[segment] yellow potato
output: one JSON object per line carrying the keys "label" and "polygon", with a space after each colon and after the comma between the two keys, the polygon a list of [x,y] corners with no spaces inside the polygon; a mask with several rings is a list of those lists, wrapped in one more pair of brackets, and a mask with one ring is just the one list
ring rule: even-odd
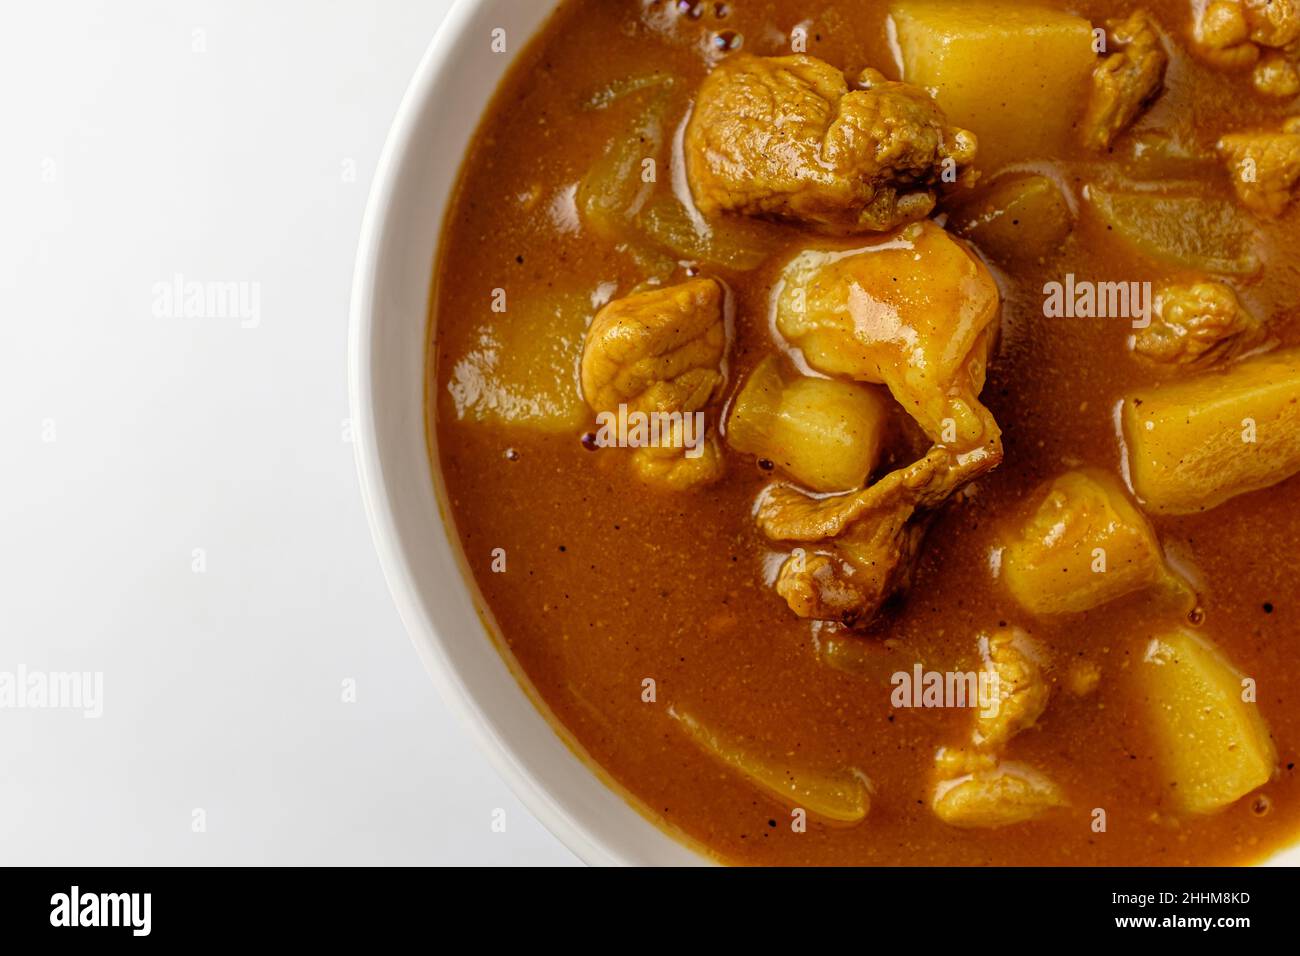
{"label": "yellow potato", "polygon": [[1125,399],[1122,417],[1133,487],[1149,512],[1180,515],[1210,509],[1237,495],[1271,486],[1300,471],[1300,348],[1247,359],[1227,369],[1161,385]]}
{"label": "yellow potato", "polygon": [[1166,568],[1158,540],[1148,521],[1134,506],[1117,480],[1099,470],[1089,469],[1063,473],[1038,494],[1036,508],[1027,521],[1010,535],[1002,554],[1001,573],[1014,599],[1034,614],[1050,615],[1085,611],[1158,583],[1174,580]]}
{"label": "yellow potato", "polygon": [[1091,23],[1057,9],[977,0],[899,0],[889,6],[902,58],[903,80],[930,89],[951,122],[974,132],[979,140],[978,167],[990,170],[1014,161],[1058,155],[1072,143],[1074,127],[1080,117],[1096,60]]}
{"label": "yellow potato", "polygon": [[783,374],[780,359],[774,356],[764,360],[752,373],[736,399],[728,423],[727,440],[733,448],[771,461],[800,483],[815,491],[829,492],[859,489],[877,463],[888,414],[889,401],[875,388],[848,382]]}
{"label": "yellow potato", "polygon": [[850,770],[828,772],[793,766],[783,758],[760,755],[706,727],[691,715],[671,708],[669,713],[695,743],[786,806],[805,809],[808,814],[833,824],[850,825],[864,821],[870,807],[870,795],[866,779],[858,772]]}
{"label": "yellow potato", "polygon": [[475,347],[462,357],[453,368],[448,385],[458,419],[528,428],[540,431],[555,432],[578,430],[591,420],[578,385],[578,362],[582,351],[586,327],[593,311],[588,294],[566,292],[543,296],[505,300],[506,311],[482,318],[475,331]]}
{"label": "yellow potato", "polygon": [[1165,787],[1175,806],[1187,812],[1208,813],[1227,805],[1266,783],[1273,774],[1277,756],[1268,728],[1253,701],[1243,700],[1243,678],[1210,643],[1187,631],[1177,631],[1151,640],[1139,673],[1146,695]]}

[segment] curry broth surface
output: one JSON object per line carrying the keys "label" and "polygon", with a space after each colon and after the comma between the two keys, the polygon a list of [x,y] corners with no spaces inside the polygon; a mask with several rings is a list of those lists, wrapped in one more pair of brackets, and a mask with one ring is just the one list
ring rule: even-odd
{"label": "curry broth surface", "polygon": [[[490,312],[492,289],[506,288],[513,304],[568,289],[624,295],[644,277],[628,254],[582,231],[563,211],[562,197],[627,124],[627,113],[584,111],[577,105],[618,78],[663,70],[692,91],[708,70],[701,38],[711,29],[739,33],[751,53],[784,54],[790,28],[809,22],[809,52],[847,69],[871,65],[896,74],[885,38],[885,3],[731,1],[726,19],[668,20],[660,2],[568,2],[513,66],[471,147],[444,234],[434,294],[429,409],[454,522],[470,567],[510,649],[546,703],[593,758],[664,824],[692,836],[726,861],[759,864],[1205,864],[1252,862],[1296,837],[1300,816],[1294,761],[1300,711],[1290,694],[1300,676],[1293,559],[1300,551],[1300,478],[1235,499],[1203,515],[1153,521],[1166,549],[1190,562],[1203,582],[1201,631],[1261,687],[1259,706],[1277,743],[1281,773],[1260,791],[1272,804],[1262,815],[1251,795],[1213,816],[1170,821],[1132,672],[1149,637],[1185,620],[1143,593],[1060,621],[1034,620],[1018,609],[991,575],[990,552],[1038,483],[1080,464],[1121,471],[1114,407],[1125,390],[1153,379],[1128,353],[1129,324],[1115,319],[1044,319],[1041,286],[1072,271],[1080,278],[1154,282],[1178,275],[1125,250],[1085,213],[1056,261],[1011,275],[993,268],[1004,296],[1002,341],[982,396],[1004,431],[1006,459],[964,502],[950,504],[930,528],[911,590],[859,642],[858,674],[828,667],[817,655],[827,633],[794,616],[764,581],[764,558],[773,551],[752,520],[754,498],[772,478],[748,457],[728,452],[726,478],[705,490],[676,494],[649,489],[636,479],[620,449],[588,451],[574,433],[550,434],[462,419],[450,386],[454,365],[479,347],[477,325],[510,318]],[[975,635],[1005,623],[1025,627],[1051,651],[1057,677],[1077,657],[1100,665],[1098,692],[1078,699],[1057,686],[1039,726],[1010,742],[1006,756],[1038,766],[1059,784],[1071,805],[1039,820],[994,831],[944,826],[928,807],[935,749],[968,736],[971,714],[963,709],[892,709],[890,676],[897,671],[979,669]],[[759,751],[820,768],[858,767],[875,785],[870,813],[860,826],[791,828],[789,810],[695,746],[665,711],[674,704]],[[1212,144],[1228,114],[1234,127],[1279,115],[1242,94],[1239,84],[1176,54],[1151,122],[1189,114],[1187,134]],[[729,363],[729,395],[759,360],[776,349],[769,324],[773,265],[748,274],[719,272],[735,297],[736,327]],[[1279,240],[1263,274],[1243,296],[1286,345],[1300,343],[1293,317],[1300,259]],[[1090,2],[1071,8],[1095,22],[1130,11],[1130,3]],[[1167,25],[1186,20],[1183,2],[1144,3]],[[1062,176],[1089,179],[1074,157],[1061,157]],[[1093,833],[1091,810],[1107,809],[1107,833]],[[657,682],[657,703],[641,702],[645,677]],[[496,548],[507,554],[507,573],[491,572]],[[1274,231],[1295,230],[1293,212]]]}

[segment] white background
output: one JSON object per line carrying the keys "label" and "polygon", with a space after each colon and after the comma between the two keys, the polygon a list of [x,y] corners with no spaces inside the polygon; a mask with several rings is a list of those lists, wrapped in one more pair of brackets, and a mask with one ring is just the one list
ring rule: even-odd
{"label": "white background", "polygon": [[[351,271],[365,198],[388,122],[449,0],[52,0],[7,4],[0,56],[0,670],[103,671],[103,717],[95,720],[67,710],[0,709],[0,861],[7,864],[432,863],[576,863],[515,801],[440,701],[398,621],[372,549],[347,438],[346,331]],[[184,281],[245,283],[260,294],[260,321],[156,317],[155,285]],[[207,832],[193,831],[194,810],[204,810]],[[491,828],[496,809],[505,810],[505,833]],[[342,701],[347,680],[355,681],[356,703]]]}

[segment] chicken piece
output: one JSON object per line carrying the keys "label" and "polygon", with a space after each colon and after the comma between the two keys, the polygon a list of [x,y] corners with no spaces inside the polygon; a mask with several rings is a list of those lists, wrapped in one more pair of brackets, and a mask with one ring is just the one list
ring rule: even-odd
{"label": "chicken piece", "polygon": [[1223,136],[1217,144],[1218,153],[1228,166],[1235,192],[1242,204],[1262,218],[1275,218],[1281,215],[1293,198],[1292,191],[1300,175],[1300,116],[1286,120],[1279,132],[1256,132],[1236,133]]}
{"label": "chicken piece", "polygon": [[697,458],[682,454],[683,442],[674,431],[662,447],[649,447],[636,449],[633,459],[634,470],[646,482],[672,490],[683,491],[710,483],[722,475],[725,468],[721,449],[714,435],[707,435]]}
{"label": "chicken piece", "polygon": [[[1201,9],[1192,24],[1193,46],[1201,56],[1213,65],[1226,70],[1243,70],[1256,65],[1262,54],[1267,58],[1270,50],[1293,50],[1300,39],[1300,0],[1213,0]],[[1271,91],[1276,88],[1266,73],[1263,77],[1257,72],[1255,82],[1256,88],[1269,95],[1289,95]]]}
{"label": "chicken piece", "polygon": [[1058,787],[1046,776],[1022,764],[1000,761],[991,754],[973,754],[963,750],[944,747],[936,755],[936,773],[939,779],[932,796],[932,810],[944,823],[961,828],[994,828],[1028,821],[1053,808],[1064,805],[1065,801]]}
{"label": "chicken piece", "polygon": [[775,586],[796,614],[858,626],[869,622],[889,596],[905,587],[926,526],[926,516],[967,483],[999,464],[1002,454],[1000,429],[978,398],[995,333],[1000,301],[996,287],[984,266],[960,242],[927,221],[907,226],[886,242],[864,248],[806,250],[787,264],[778,294],[777,328],[818,372],[884,385],[915,419],[935,444],[921,460],[895,471],[865,489],[838,497],[811,499],[788,487],[769,488],[758,505],[758,525],[771,540],[823,543],[813,555],[797,553],[782,565]]}
{"label": "chicken piece", "polygon": [[1300,39],[1300,0],[1242,0],[1244,17],[1248,26],[1250,39],[1262,46],[1278,49],[1289,47]]}
{"label": "chicken piece", "polygon": [[739,53],[721,62],[702,84],[685,135],[686,169],[696,204],[705,215],[732,212],[794,220],[835,232],[882,231],[929,215],[937,200],[933,188],[939,181],[956,182],[962,167],[970,166],[976,152],[975,135],[950,125],[925,89],[887,80],[875,70],[864,71],[853,91],[839,69],[808,55],[768,58]]}
{"label": "chicken piece", "polygon": [[1001,457],[977,453],[959,457],[938,446],[914,464],[893,471],[869,487],[849,495],[813,499],[787,486],[771,486],[760,499],[757,514],[759,527],[772,541],[819,542],[822,548],[812,554],[796,553],[784,562],[777,576],[776,589],[795,613],[803,617],[837,621],[851,627],[868,624],[885,601],[909,583],[912,566],[927,525],[927,516],[962,486],[996,465]]}
{"label": "chicken piece", "polygon": [[963,452],[996,440],[996,425],[978,400],[998,329],[1000,295],[991,274],[963,243],[930,221],[909,225],[879,244],[852,249],[809,249],[796,256],[785,267],[778,290],[776,322],[779,332],[803,353],[810,366],[825,374],[885,385],[933,441]]}
{"label": "chicken piece", "polygon": [[613,416],[634,413],[663,416],[665,427],[657,445],[635,449],[634,466],[644,480],[680,491],[718,478],[724,463],[715,438],[709,436],[693,450],[682,417],[703,410],[718,397],[726,380],[721,367],[729,344],[722,287],[713,279],[696,279],[676,286],[649,290],[610,302],[595,316],[588,330],[580,365],[581,381],[586,402],[599,414]]}
{"label": "chicken piece", "polygon": [[1250,38],[1250,27],[1247,22],[1245,12],[1238,0],[1212,0],[1193,21],[1192,30],[1193,48],[1209,63],[1221,69],[1233,71],[1247,69],[1255,65],[1260,56],[1260,49]]}
{"label": "chicken piece", "polygon": [[1256,90],[1263,95],[1281,99],[1291,98],[1300,93],[1300,69],[1294,61],[1286,55],[1278,52],[1269,52],[1257,63],[1252,73],[1252,81]]}
{"label": "chicken piece", "polygon": [[922,503],[942,500],[950,471],[946,466],[947,453],[937,450],[912,466],[892,472],[871,487],[850,495],[815,499],[782,485],[769,488],[760,500],[757,517],[760,529],[773,541],[822,542],[822,550],[809,555],[797,550],[781,567],[774,587],[799,617],[838,621],[850,627],[868,623],[883,603],[909,583],[911,568],[925,530],[924,522],[910,520]]}
{"label": "chicken piece", "polygon": [[581,381],[587,403],[597,412],[615,410],[620,403],[639,410],[694,411],[710,403],[725,381],[720,368],[727,346],[722,287],[713,279],[695,279],[675,286],[653,289],[610,302],[595,316],[588,331],[581,360]]}
{"label": "chicken piece", "polygon": [[1167,286],[1158,293],[1155,304],[1156,319],[1135,336],[1134,351],[1138,356],[1154,363],[1202,368],[1228,361],[1261,343],[1265,335],[1264,325],[1242,306],[1231,286],[1213,279],[1192,283]]}
{"label": "chicken piece", "polygon": [[1118,135],[1130,126],[1142,111],[1154,100],[1161,90],[1168,61],[1159,32],[1150,16],[1144,10],[1136,10],[1125,21],[1108,21],[1107,28],[1109,42],[1118,49],[1100,61],[1092,72],[1092,90],[1083,122],[1085,146],[1097,150],[1107,149]]}
{"label": "chicken piece", "polygon": [[977,713],[973,738],[977,747],[987,750],[1000,748],[1019,732],[1033,726],[1045,710],[1052,688],[1044,673],[1043,653],[1026,632],[1017,628],[1004,628],[989,635],[980,635],[979,646],[985,669],[993,676],[991,682],[996,698],[991,705],[981,700],[981,709]]}

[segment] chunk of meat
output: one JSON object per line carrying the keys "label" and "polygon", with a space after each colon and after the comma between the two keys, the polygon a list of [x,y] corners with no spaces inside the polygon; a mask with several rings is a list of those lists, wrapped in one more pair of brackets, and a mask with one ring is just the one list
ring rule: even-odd
{"label": "chunk of meat", "polygon": [[1264,325],[1242,305],[1231,286],[1213,279],[1199,282],[1166,286],[1158,295],[1155,304],[1156,319],[1135,336],[1134,349],[1137,355],[1153,363],[1203,368],[1233,359],[1261,343],[1265,335]]}
{"label": "chunk of meat", "polygon": [[932,810],[945,824],[965,828],[994,828],[1028,821],[1053,808],[1064,805],[1065,800],[1057,785],[1040,772],[1022,764],[1001,761],[989,754],[974,754],[955,748],[942,748],[936,756],[936,773],[940,780],[933,791]]}
{"label": "chunk of meat", "polygon": [[787,486],[770,486],[760,499],[757,516],[760,529],[774,541],[818,543],[821,549],[813,553],[797,552],[782,565],[774,586],[794,612],[802,617],[837,621],[851,627],[868,623],[887,598],[906,587],[926,525],[916,512],[938,506],[971,474],[979,462],[968,462],[964,469],[954,467],[948,451],[936,448],[915,464],[892,472],[868,488],[849,495],[813,499]]}
{"label": "chunk of meat", "polygon": [[673,432],[671,438],[661,447],[638,448],[633,457],[633,469],[644,481],[673,490],[683,491],[712,482],[722,475],[724,468],[722,452],[715,436],[711,434],[705,437],[699,456],[692,457],[682,454],[683,441]]}
{"label": "chunk of meat", "polygon": [[722,289],[716,280],[699,278],[671,287],[652,289],[610,302],[598,312],[588,330],[581,361],[581,381],[586,400],[595,411],[613,411],[621,403],[640,410],[693,411],[706,405],[720,391],[724,378],[720,369],[727,345]]}
{"label": "chunk of meat", "polygon": [[995,281],[983,264],[964,244],[930,221],[909,225],[886,241],[871,246],[847,249],[811,249],[798,254],[784,268],[778,290],[776,322],[779,333],[801,350],[811,367],[825,374],[885,385],[931,440],[964,451],[994,438],[990,430],[992,420],[977,399],[998,331],[1000,297]]}
{"label": "chunk of meat", "polygon": [[821,543],[814,554],[795,553],[781,567],[775,586],[796,614],[858,626],[869,622],[887,598],[907,585],[928,515],[964,485],[999,464],[1003,452],[998,424],[978,399],[1001,305],[996,286],[984,267],[961,243],[930,222],[909,225],[888,241],[863,249],[809,250],[795,257],[784,271],[777,304],[777,328],[820,372],[885,385],[935,444],[923,458],[854,493],[815,500],[787,487],[768,488],[758,506],[758,525],[771,540]]}
{"label": "chunk of meat", "polygon": [[[610,302],[595,317],[586,335],[580,368],[584,398],[596,413],[616,417],[621,412],[662,416],[665,427],[657,445],[635,448],[635,470],[646,480],[678,491],[719,478],[724,463],[714,436],[691,435],[682,418],[704,409],[718,397],[726,380],[722,368],[728,344],[723,289],[713,279],[695,279],[676,286],[649,290]],[[688,438],[695,438],[698,446],[693,453]]]}
{"label": "chunk of meat", "polygon": [[865,71],[852,91],[839,69],[808,55],[766,58],[740,53],[721,62],[702,84],[685,136],[686,170],[697,206],[706,215],[731,212],[793,220],[834,231],[884,231],[928,215],[936,203],[934,187],[941,179],[953,183],[976,156],[975,135],[950,125],[926,90],[889,80],[874,70]]}
{"label": "chunk of meat", "polygon": [[1023,629],[1004,627],[990,635],[979,635],[979,649],[994,697],[991,702],[981,697],[972,735],[973,747],[941,748],[934,759],[938,782],[933,792],[932,809],[943,822],[959,827],[997,827],[1025,821],[1065,802],[1057,786],[1045,776],[1025,765],[1001,761],[1001,753],[1015,735],[1033,726],[1043,714],[1052,690],[1045,671],[1046,653]]}
{"label": "chunk of meat", "polygon": [[1118,135],[1129,127],[1143,110],[1155,99],[1161,90],[1168,59],[1155,23],[1144,10],[1136,10],[1124,21],[1109,21],[1107,25],[1108,40],[1117,50],[1102,59],[1094,69],[1092,76],[1092,90],[1082,125],[1085,144],[1092,149],[1106,150]]}
{"label": "chunk of meat", "polygon": [[1247,22],[1244,10],[1238,0],[1212,0],[1195,17],[1192,27],[1192,46],[1206,61],[1223,70],[1243,70],[1254,66],[1260,56],[1260,49],[1250,38],[1250,28]]}
{"label": "chunk of meat", "polygon": [[886,600],[909,585],[912,568],[931,514],[957,490],[1000,462],[1000,444],[995,454],[982,451],[958,456],[941,447],[932,448],[921,460],[887,474],[877,482],[853,494],[813,499],[787,486],[770,486],[760,499],[757,514],[759,527],[771,540],[819,544],[815,553],[796,552],[781,565],[775,588],[797,615],[814,619],[833,620],[854,628],[869,623]]}
{"label": "chunk of meat", "polygon": [[1300,39],[1300,0],[1242,0],[1243,13],[1248,26],[1250,39],[1263,46],[1279,49],[1289,47]]}
{"label": "chunk of meat", "polygon": [[[1293,53],[1300,36],[1300,0],[1213,0],[1204,6],[1196,5],[1192,29],[1193,48],[1209,63],[1225,70],[1242,70],[1254,67],[1269,50],[1285,50]],[[1270,95],[1287,95],[1273,92],[1272,82],[1267,75],[1262,77],[1257,73],[1255,80],[1256,88]]]}
{"label": "chunk of meat", "polygon": [[1017,628],[1003,628],[990,635],[980,635],[979,646],[985,669],[994,677],[991,683],[996,696],[992,707],[981,701],[982,708],[977,714],[973,738],[976,746],[985,749],[999,749],[1016,734],[1033,726],[1045,711],[1052,688],[1046,677],[1043,664],[1044,654],[1026,632]]}
{"label": "chunk of meat", "polygon": [[1281,99],[1290,98],[1300,93],[1300,68],[1292,58],[1279,52],[1269,52],[1257,63],[1252,73],[1252,81],[1256,90],[1263,95]]}
{"label": "chunk of meat", "polygon": [[1285,122],[1279,132],[1248,132],[1229,134],[1222,137],[1217,144],[1218,153],[1228,166],[1235,192],[1242,204],[1262,218],[1275,218],[1281,215],[1293,198],[1293,190],[1300,177],[1300,117],[1293,117]]}

